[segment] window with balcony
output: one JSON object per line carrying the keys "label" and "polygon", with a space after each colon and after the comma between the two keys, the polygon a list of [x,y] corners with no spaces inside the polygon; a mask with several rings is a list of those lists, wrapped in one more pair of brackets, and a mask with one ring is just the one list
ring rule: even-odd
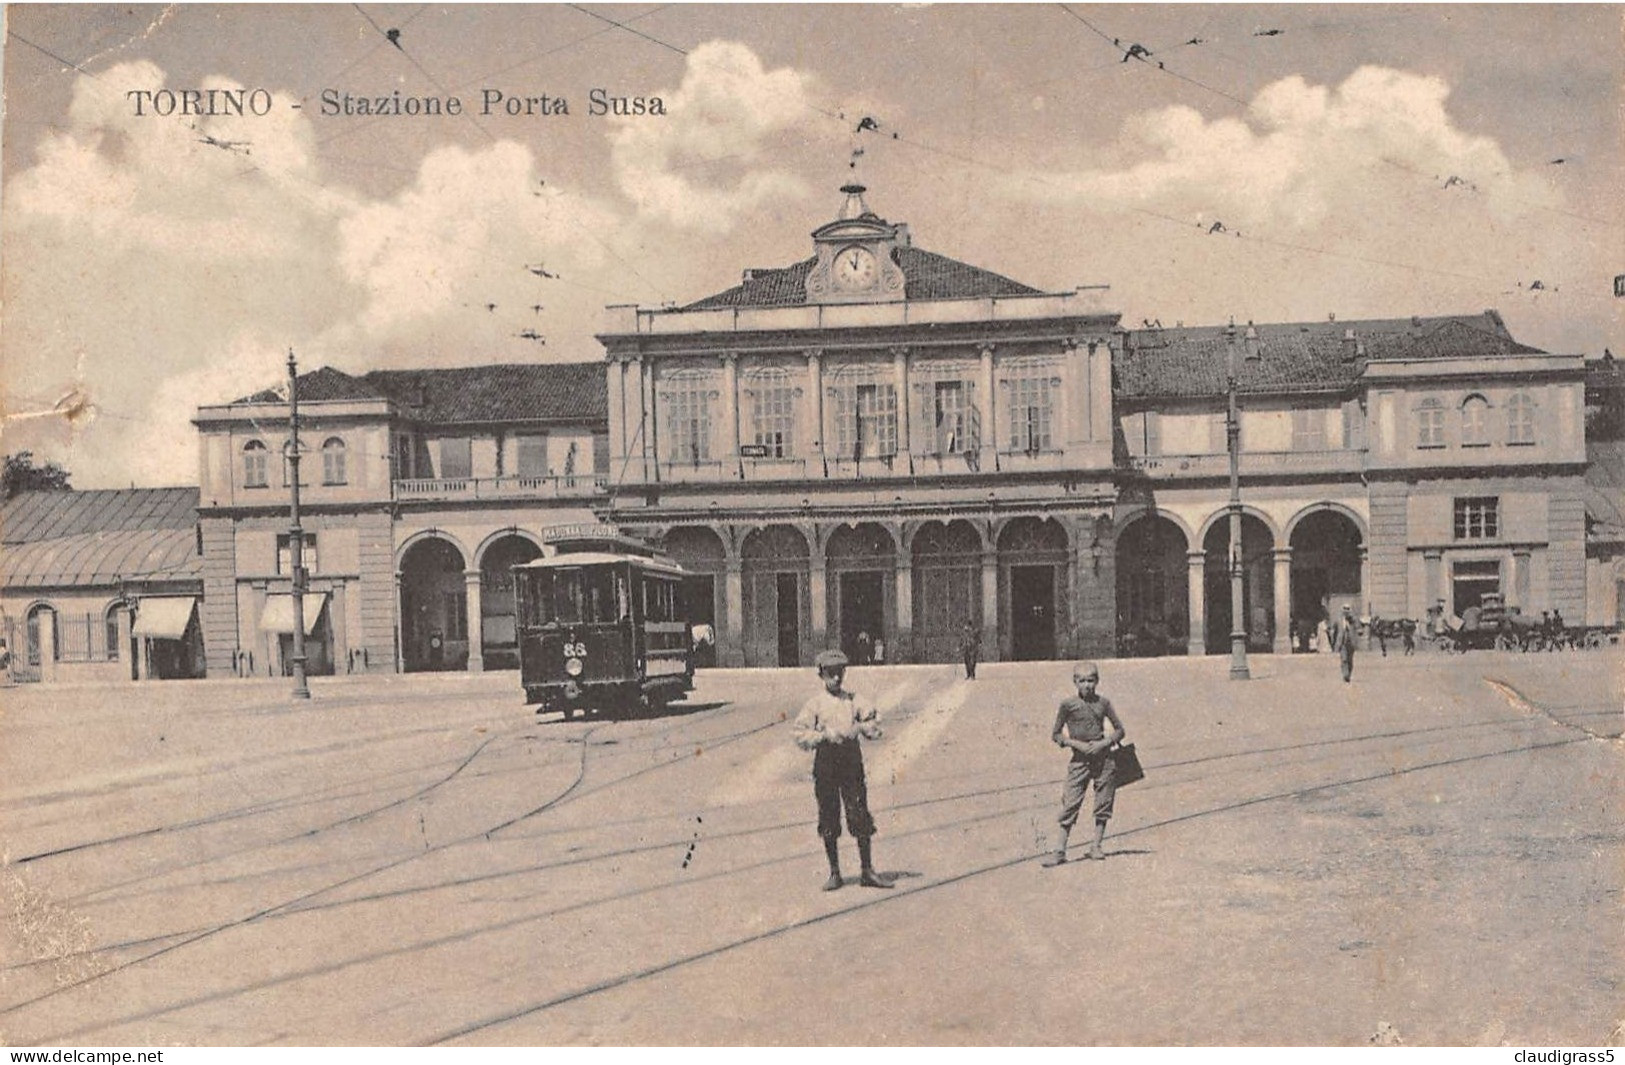
{"label": "window with balcony", "polygon": [[346,455],[346,447],[342,439],[333,437],[326,440],[322,447],[323,485],[343,485],[347,483]]}
{"label": "window with balcony", "polygon": [[1527,445],[1535,443],[1534,402],[1529,394],[1520,392],[1512,395],[1507,403],[1508,444]]}
{"label": "window with balcony", "polygon": [[835,418],[837,457],[856,459],[888,457],[895,455],[897,450],[897,397],[895,385],[888,383],[866,383],[835,389]]}
{"label": "window with balcony", "polygon": [[964,381],[940,381],[935,384],[934,402],[935,450],[937,454],[950,454],[968,450],[969,408],[969,383]]}
{"label": "window with balcony", "polygon": [[690,462],[696,465],[711,460],[711,396],[707,385],[697,383],[688,387],[680,387],[668,394],[667,441],[667,460],[676,463]]}
{"label": "window with balcony", "polygon": [[1297,451],[1320,451],[1325,450],[1326,411],[1318,409],[1291,411],[1291,428],[1292,450]]}
{"label": "window with balcony", "polygon": [[1025,451],[1033,454],[1051,449],[1054,396],[1056,380],[1049,376],[1037,377],[1020,377],[1007,382],[1010,387],[1010,400],[1007,423],[1009,427],[1009,448],[1013,451]]}
{"label": "window with balcony", "polygon": [[[278,534],[277,539],[277,575],[290,576],[292,572],[292,541],[291,534]],[[301,563],[307,571],[314,573],[318,570],[317,559],[317,538],[315,533],[304,533],[303,538],[303,546],[301,556]]]}
{"label": "window with balcony", "polygon": [[546,436],[534,434],[518,435],[516,441],[516,476],[523,478],[542,478],[549,475],[547,440]]}
{"label": "window with balcony", "polygon": [[439,479],[466,479],[472,477],[472,442],[470,438],[443,438],[438,441],[440,458]]}
{"label": "window with balcony", "polygon": [[1499,537],[1498,497],[1459,497],[1454,500],[1454,538],[1460,540],[1491,539]]}
{"label": "window with balcony", "polygon": [[242,453],[243,469],[243,485],[248,488],[268,488],[268,447],[260,440],[250,440],[244,445]]}
{"label": "window with balcony", "polygon": [[1444,425],[1445,410],[1443,404],[1437,399],[1429,398],[1422,401],[1416,409],[1417,423],[1417,447],[1422,448],[1441,448],[1445,446]]}
{"label": "window with balcony", "polygon": [[772,384],[755,389],[752,415],[752,443],[766,449],[766,456],[774,458],[785,458],[793,456],[793,439],[796,416],[795,388],[788,384]]}
{"label": "window with balcony", "polygon": [[1483,396],[1473,395],[1466,398],[1461,407],[1462,439],[1463,446],[1487,446],[1489,442],[1488,437],[1488,402]]}

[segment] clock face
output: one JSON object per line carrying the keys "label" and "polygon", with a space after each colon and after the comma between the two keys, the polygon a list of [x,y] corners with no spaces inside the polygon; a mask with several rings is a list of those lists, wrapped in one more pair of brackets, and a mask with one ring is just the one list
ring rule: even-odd
{"label": "clock face", "polygon": [[834,260],[832,272],[835,285],[844,291],[856,291],[871,287],[877,279],[878,265],[874,255],[865,248],[853,246],[845,248],[838,252]]}

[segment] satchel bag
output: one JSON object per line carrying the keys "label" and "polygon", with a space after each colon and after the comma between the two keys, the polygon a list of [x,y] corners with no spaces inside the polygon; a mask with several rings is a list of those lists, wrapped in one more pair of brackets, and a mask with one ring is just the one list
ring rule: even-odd
{"label": "satchel bag", "polygon": [[1144,779],[1145,773],[1138,757],[1134,744],[1130,743],[1114,747],[1110,752],[1114,765],[1114,783],[1118,788]]}

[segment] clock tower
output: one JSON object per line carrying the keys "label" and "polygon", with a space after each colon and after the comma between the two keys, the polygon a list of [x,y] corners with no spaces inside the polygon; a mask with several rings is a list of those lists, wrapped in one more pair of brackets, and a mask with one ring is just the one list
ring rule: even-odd
{"label": "clock tower", "polygon": [[813,232],[816,260],[807,277],[806,286],[808,303],[844,303],[897,301],[905,297],[905,276],[893,254],[894,250],[909,243],[907,226],[889,223],[869,210],[863,200],[864,185],[846,185],[841,190],[847,197],[838,218]]}

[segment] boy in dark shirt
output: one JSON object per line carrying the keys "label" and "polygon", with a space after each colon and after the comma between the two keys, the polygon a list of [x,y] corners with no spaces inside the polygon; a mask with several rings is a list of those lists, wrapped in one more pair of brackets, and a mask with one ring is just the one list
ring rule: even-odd
{"label": "boy in dark shirt", "polygon": [[[1088,859],[1104,860],[1103,841],[1106,826],[1112,814],[1115,791],[1115,765],[1110,749],[1125,737],[1126,732],[1110,701],[1097,693],[1099,669],[1093,662],[1083,662],[1074,667],[1073,678],[1078,694],[1061,702],[1052,731],[1053,742],[1072,751],[1059,819],[1059,832],[1054,851],[1042,860],[1043,867],[1055,867],[1065,862],[1068,836],[1078,817],[1088,785],[1093,781],[1095,832]],[[1112,726],[1109,736],[1105,727],[1108,720]]]}

